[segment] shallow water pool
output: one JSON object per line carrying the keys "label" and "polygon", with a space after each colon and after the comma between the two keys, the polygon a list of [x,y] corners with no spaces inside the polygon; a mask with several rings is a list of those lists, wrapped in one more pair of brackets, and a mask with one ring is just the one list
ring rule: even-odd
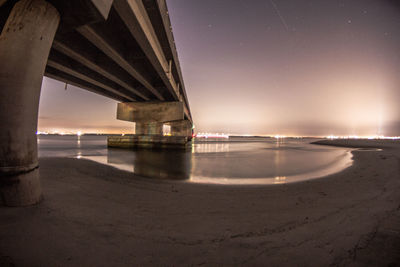
{"label": "shallow water pool", "polygon": [[295,139],[287,138],[283,139],[267,138],[232,138],[228,141],[218,142],[194,142],[191,148],[185,151],[177,150],[132,150],[107,148],[106,136],[38,136],[39,157],[72,157],[80,159],[86,159],[134,173],[139,176],[157,179],[183,180],[189,182],[223,184],[276,184],[301,181],[324,176],[341,171],[352,164],[351,149],[314,145],[309,143],[317,139]]}

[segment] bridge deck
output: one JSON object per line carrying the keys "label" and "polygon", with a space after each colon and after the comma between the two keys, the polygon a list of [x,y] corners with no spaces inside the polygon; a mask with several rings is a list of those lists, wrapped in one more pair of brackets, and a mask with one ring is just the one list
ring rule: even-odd
{"label": "bridge deck", "polygon": [[[52,78],[71,84],[122,102],[145,101],[181,101],[185,103],[185,117],[192,122],[189,106],[173,36],[165,0],[142,0],[138,1],[124,0],[74,0],[70,1],[48,0],[60,11],[62,20],[54,41],[47,63],[45,75]],[[1,0],[0,5],[0,18],[7,18],[5,15],[16,0]],[[0,31],[5,22],[0,21]]]}

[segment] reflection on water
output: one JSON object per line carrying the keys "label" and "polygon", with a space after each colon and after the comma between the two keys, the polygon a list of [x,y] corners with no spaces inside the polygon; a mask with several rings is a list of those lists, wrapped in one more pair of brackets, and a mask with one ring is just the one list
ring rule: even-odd
{"label": "reflection on water", "polygon": [[157,151],[147,150],[136,151],[136,153],[132,153],[132,151],[121,149],[108,149],[107,157],[107,163],[115,166],[122,165],[125,169],[130,166],[131,171],[138,175],[146,177],[155,177],[163,179],[167,179],[184,180],[189,178],[191,169],[191,152],[184,152],[176,150],[169,151],[161,150]]}
{"label": "reflection on water", "polygon": [[290,139],[253,139],[248,143],[245,138],[235,139],[228,142],[211,142],[194,143],[191,149],[185,151],[177,150],[145,150],[107,149],[106,144],[106,137],[100,136],[39,136],[39,157],[74,157],[80,159],[88,159],[102,164],[106,164],[122,170],[131,172],[143,177],[163,179],[184,180],[197,183],[234,184],[279,184],[310,179],[328,175],[341,170],[352,164],[350,149],[312,145],[308,143],[314,140]]}
{"label": "reflection on water", "polygon": [[282,183],[286,183],[286,176],[278,176],[274,178],[274,183],[277,184]]}
{"label": "reflection on water", "polygon": [[225,142],[217,143],[218,142],[214,142],[212,143],[208,143],[196,144],[192,146],[192,153],[210,153],[215,152],[213,153],[222,152],[229,152],[229,143]]}

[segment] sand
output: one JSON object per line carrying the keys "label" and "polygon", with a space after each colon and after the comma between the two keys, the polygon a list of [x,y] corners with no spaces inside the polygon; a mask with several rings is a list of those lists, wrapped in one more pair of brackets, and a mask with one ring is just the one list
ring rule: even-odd
{"label": "sand", "polygon": [[21,208],[0,207],[0,266],[218,266],[334,266],[398,266],[400,262],[400,141],[326,141],[326,144],[356,147],[382,147],[382,151],[354,151],[354,165],[341,172],[322,178],[291,184],[259,186],[227,186],[194,184],[179,182],[157,181],[136,177],[129,173],[86,160],[59,158],[40,158],[40,167],[44,199],[39,205]]}

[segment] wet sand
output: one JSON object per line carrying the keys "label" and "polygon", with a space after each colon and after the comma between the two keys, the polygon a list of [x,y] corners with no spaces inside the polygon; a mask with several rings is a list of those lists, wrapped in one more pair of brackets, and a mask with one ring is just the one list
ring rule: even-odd
{"label": "wet sand", "polygon": [[324,266],[328,265],[373,266],[398,266],[400,262],[400,141],[332,140],[323,144],[357,147],[381,147],[382,151],[354,151],[354,164],[342,172],[318,179],[298,183],[262,186],[248,186],[210,185],[179,182],[155,181],[138,177],[132,180],[132,174],[90,161],[64,158],[40,158],[40,168],[44,200],[40,205],[21,208],[0,208],[0,266],[93,266],[189,266],[194,265],[225,266]]}

